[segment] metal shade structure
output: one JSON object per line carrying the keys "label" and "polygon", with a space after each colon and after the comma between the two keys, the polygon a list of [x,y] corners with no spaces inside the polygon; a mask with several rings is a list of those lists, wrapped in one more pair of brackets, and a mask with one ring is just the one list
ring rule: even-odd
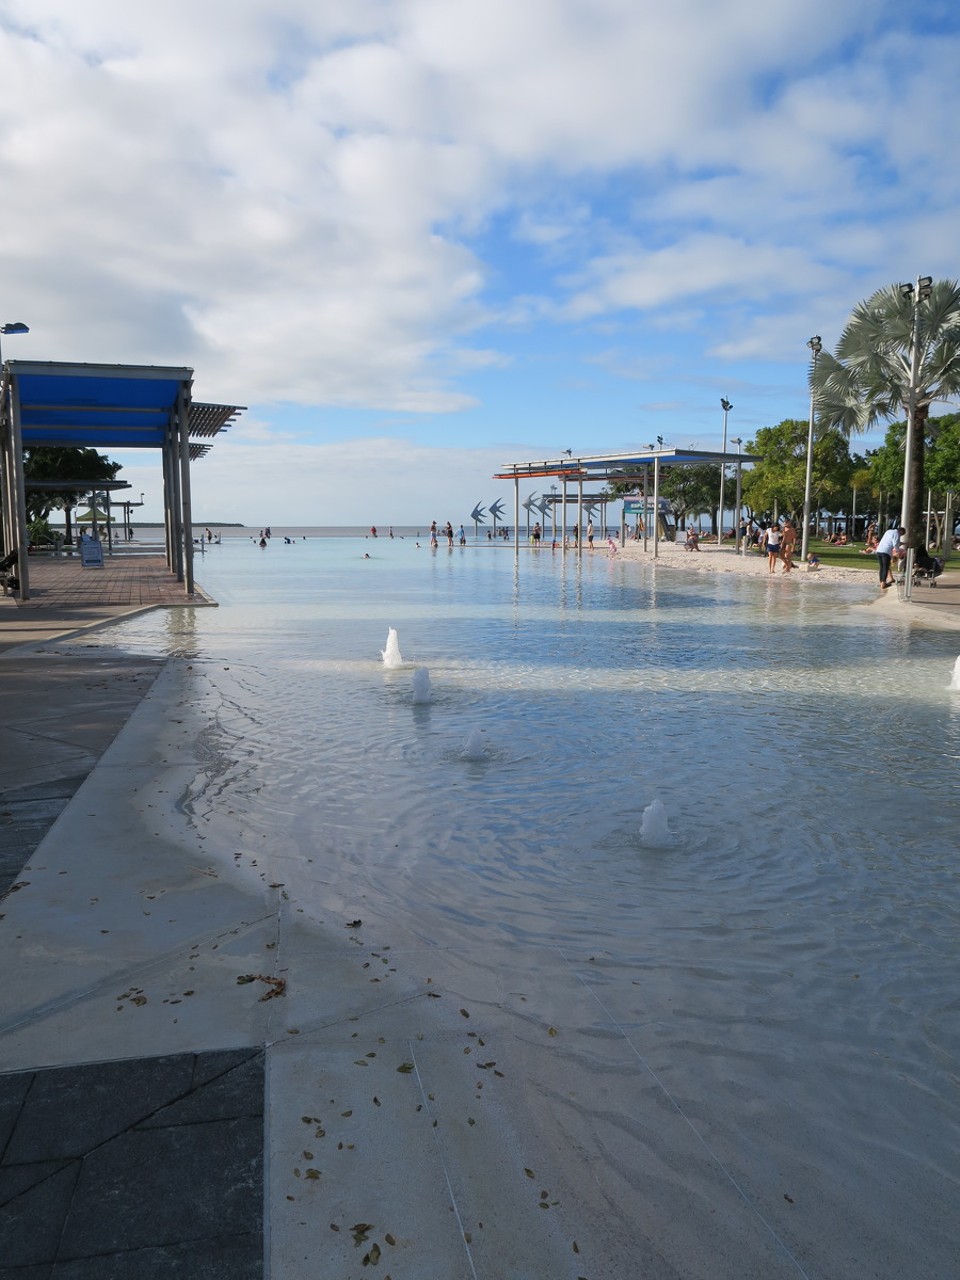
{"label": "metal shade structure", "polygon": [[[582,525],[583,483],[618,482],[641,484],[646,494],[652,467],[654,510],[658,509],[660,467],[701,465],[705,464],[736,465],[738,480],[743,464],[761,461],[760,455],[736,454],[661,446],[627,453],[574,456],[571,450],[558,459],[508,463],[493,478],[503,480],[513,480],[515,488],[515,547],[519,550],[519,486],[522,479],[545,478],[562,481],[564,510],[566,505],[566,488],[568,483],[576,483],[578,495],[578,526]],[[655,527],[654,536],[654,553],[656,557],[658,539]],[[582,539],[578,539],[577,552],[582,554]],[[722,511],[720,534],[722,540]]]}
{"label": "metal shade structure", "polygon": [[192,402],[193,369],[178,367],[82,364],[6,360],[0,372],[0,500],[3,506],[4,547],[20,549],[19,571],[21,600],[29,598],[29,567],[23,458],[24,447],[90,447],[112,449],[152,449],[160,451],[163,474],[164,519],[167,563],[190,596],[194,594],[190,460],[206,455],[215,436],[245,407]]}

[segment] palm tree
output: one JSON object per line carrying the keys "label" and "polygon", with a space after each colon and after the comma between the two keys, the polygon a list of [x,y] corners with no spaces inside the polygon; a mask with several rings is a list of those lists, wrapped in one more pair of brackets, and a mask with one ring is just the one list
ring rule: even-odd
{"label": "palm tree", "polygon": [[933,281],[926,276],[914,285],[892,285],[881,289],[854,309],[837,345],[835,357],[824,351],[811,366],[810,383],[820,427],[839,427],[847,434],[863,431],[905,412],[908,426],[905,456],[905,486],[901,521],[911,546],[923,545],[924,463],[924,433],[930,405],[960,393],[960,286],[956,280]]}

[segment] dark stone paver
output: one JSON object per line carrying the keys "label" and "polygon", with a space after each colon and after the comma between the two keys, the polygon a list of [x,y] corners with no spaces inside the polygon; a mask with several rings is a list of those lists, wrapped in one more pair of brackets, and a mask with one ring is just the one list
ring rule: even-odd
{"label": "dark stone paver", "polygon": [[[214,1239],[195,1241],[184,1244],[145,1248],[91,1259],[79,1259],[58,1264],[51,1274],[51,1280],[259,1280],[262,1274],[260,1261],[261,1237],[258,1232],[249,1236],[225,1236]],[[15,1272],[9,1279],[0,1266],[0,1280],[34,1280],[33,1276]]]}
{"label": "dark stone paver", "polygon": [[252,1124],[245,1118],[126,1132],[84,1159],[63,1232],[60,1256],[71,1258],[107,1255],[126,1250],[241,1233],[250,1229],[250,1203],[261,1187],[262,1125]]}
{"label": "dark stone paver", "polygon": [[0,1076],[0,1280],[102,1280],[184,1276],[196,1280],[258,1280],[262,1276],[263,1118],[263,1053],[257,1048],[83,1065]]}
{"label": "dark stone paver", "polygon": [[[192,1074],[192,1054],[167,1057],[87,1064],[65,1069],[36,1071],[22,1110],[0,1162],[0,1167],[31,1161],[82,1157],[152,1114],[171,1099],[178,1099],[190,1093]],[[0,1078],[1,1091],[5,1078]]]}

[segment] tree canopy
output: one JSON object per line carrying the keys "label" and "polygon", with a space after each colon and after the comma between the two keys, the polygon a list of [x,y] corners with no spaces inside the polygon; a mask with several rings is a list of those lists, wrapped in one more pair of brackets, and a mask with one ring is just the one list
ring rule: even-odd
{"label": "tree canopy", "polygon": [[93,448],[68,447],[64,448],[40,447],[24,450],[24,479],[50,482],[63,481],[63,488],[26,489],[27,518],[31,522],[46,521],[54,509],[70,509],[84,495],[101,483],[113,480],[122,468],[120,464],[99,453]]}
{"label": "tree canopy", "polygon": [[[798,519],[803,509],[809,424],[803,420],[787,419],[772,427],[761,428],[747,446],[748,452],[760,455],[762,460],[743,475],[743,497],[751,508],[758,512],[785,511]],[[826,429],[814,440],[812,474],[812,506],[814,510],[843,506],[843,496],[850,491],[850,484],[856,463],[850,454],[847,437],[841,429]]]}
{"label": "tree canopy", "polygon": [[720,472],[719,465],[705,463],[694,465],[668,467],[661,472],[659,492],[670,501],[678,520],[684,524],[688,516],[696,516],[705,512],[715,513],[719,502]]}
{"label": "tree canopy", "polygon": [[925,425],[931,404],[950,399],[960,391],[960,285],[954,280],[921,280],[919,294],[912,285],[889,285],[855,307],[833,355],[825,351],[812,361],[810,380],[820,429],[838,428],[846,434],[867,429],[904,411],[914,427],[908,482],[908,540],[916,544],[920,540],[924,498]]}

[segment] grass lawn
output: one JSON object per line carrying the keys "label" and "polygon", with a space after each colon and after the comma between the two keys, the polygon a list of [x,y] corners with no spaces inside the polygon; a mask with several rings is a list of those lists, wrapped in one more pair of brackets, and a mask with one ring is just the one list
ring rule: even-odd
{"label": "grass lawn", "polygon": [[[878,571],[878,563],[875,555],[860,555],[864,543],[843,546],[839,546],[811,538],[808,552],[815,553],[824,566],[850,568],[869,571],[876,575]],[[800,565],[800,537],[798,536],[794,562]],[[754,551],[750,554],[758,554]]]}
{"label": "grass lawn", "polygon": [[878,562],[875,554],[865,555],[860,554],[864,545],[863,543],[839,546],[811,538],[809,545],[809,551],[816,554],[823,565],[828,566],[868,570],[876,575],[878,571]]}

